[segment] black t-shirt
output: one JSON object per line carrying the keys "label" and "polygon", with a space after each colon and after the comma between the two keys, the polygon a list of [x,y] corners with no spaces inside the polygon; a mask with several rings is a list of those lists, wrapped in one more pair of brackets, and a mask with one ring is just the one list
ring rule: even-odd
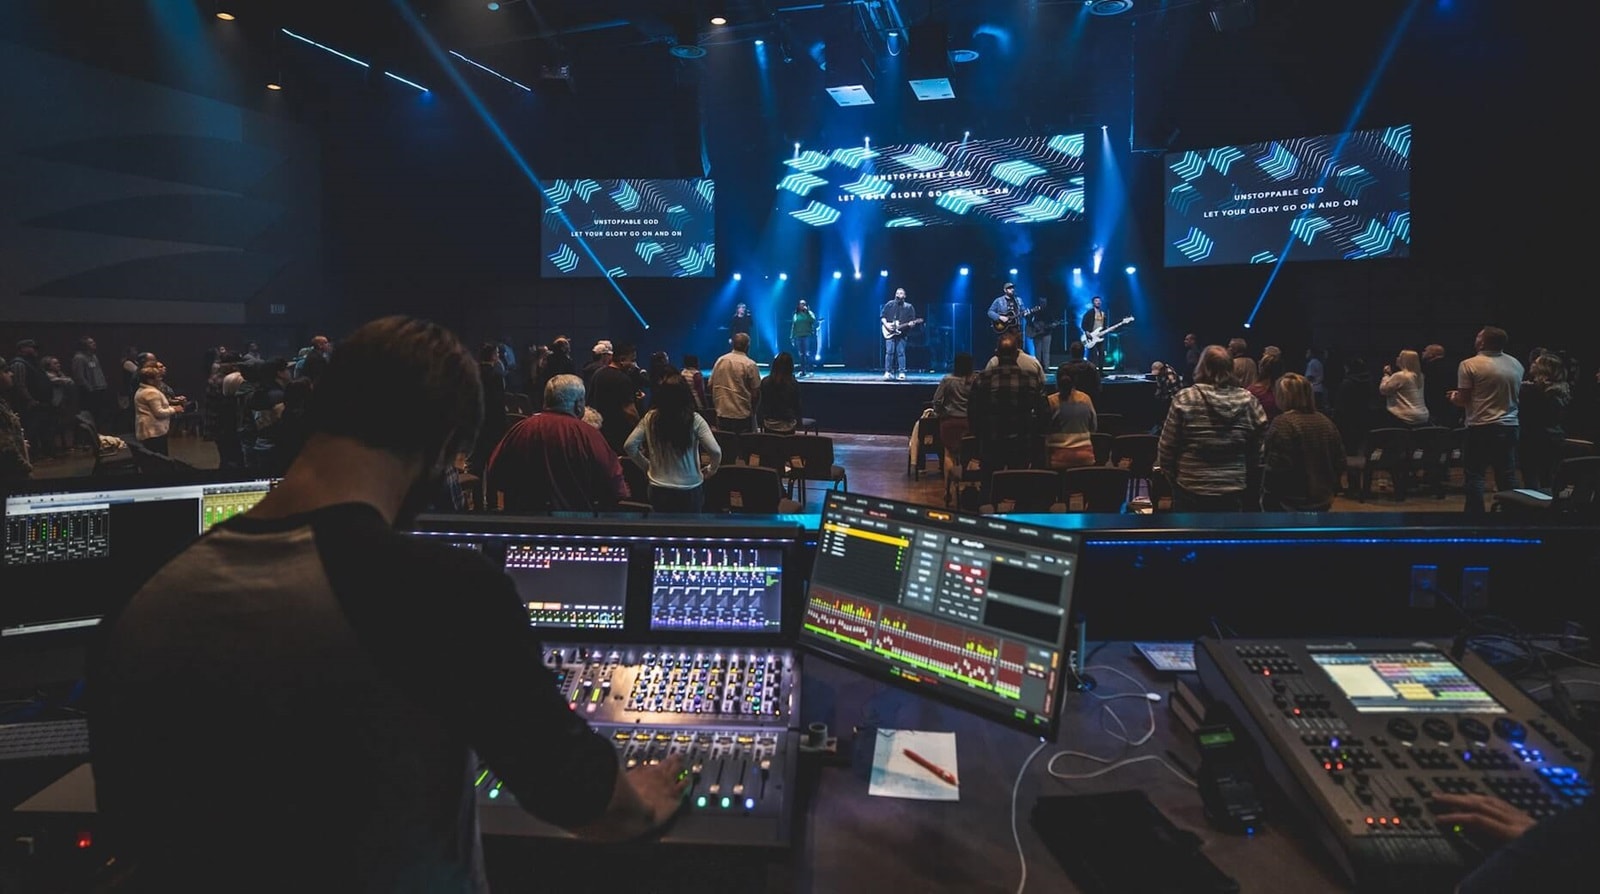
{"label": "black t-shirt", "polygon": [[367,504],[345,504],[286,519],[262,520],[241,516],[219,525],[158,572],[117,615],[104,621],[90,659],[87,693],[97,803],[110,833],[129,843],[141,890],[485,891],[473,784],[482,758],[526,810],[567,827],[601,817],[614,787],[617,762],[613,748],[565,705],[511,582],[479,554],[399,534]]}

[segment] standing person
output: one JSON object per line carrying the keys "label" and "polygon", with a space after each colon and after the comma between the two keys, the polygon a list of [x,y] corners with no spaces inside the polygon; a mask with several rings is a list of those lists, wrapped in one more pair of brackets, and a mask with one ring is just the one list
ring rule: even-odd
{"label": "standing person", "polygon": [[1546,351],[1533,361],[1518,396],[1520,438],[1518,452],[1524,486],[1548,491],[1553,487],[1555,467],[1561,458],[1561,448],[1566,438],[1564,415],[1573,395],[1561,355]]}
{"label": "standing person", "polygon": [[1234,366],[1227,349],[1213,344],[1205,348],[1194,374],[1195,383],[1175,394],[1162,428],[1158,449],[1157,466],[1173,482],[1173,507],[1175,511],[1243,511],[1252,473],[1259,460],[1261,438],[1267,422],[1259,402],[1234,379]]}
{"label": "standing person", "polygon": [[1049,468],[1060,469],[1094,465],[1095,459],[1092,434],[1097,430],[1097,416],[1092,399],[1075,389],[1073,374],[1068,365],[1063,363],[1056,370],[1057,391],[1048,397],[1050,420],[1045,438],[1046,460]]}
{"label": "standing person", "polygon": [[1103,304],[1103,296],[1096,295],[1092,297],[1090,306],[1080,319],[1080,328],[1082,332],[1082,340],[1086,346],[1086,358],[1099,369],[1104,367],[1106,359],[1105,340],[1105,331],[1110,321]]}
{"label": "standing person", "polygon": [[[124,880],[140,891],[487,891],[474,782],[485,764],[521,808],[584,837],[623,840],[660,826],[682,805],[678,757],[624,772],[612,745],[565,705],[512,581],[480,554],[400,533],[478,429],[481,400],[473,357],[452,334],[428,322],[388,317],[350,335],[317,385],[310,438],[280,484],[248,512],[224,522],[172,560],[101,626],[89,661],[90,739],[97,808],[132,864]],[[194,775],[233,779],[234,797],[222,798],[189,783]]]}
{"label": "standing person", "polygon": [[135,396],[136,420],[135,432],[138,440],[145,449],[163,455],[169,455],[169,435],[171,419],[183,411],[182,405],[171,404],[159,386],[163,374],[160,366],[148,365],[140,370],[141,385]]}
{"label": "standing person", "polygon": [[601,431],[607,442],[619,456],[624,454],[624,442],[637,424],[641,416],[641,404],[644,394],[634,373],[636,369],[636,349],[632,344],[616,344],[607,364],[594,372],[587,388],[588,404],[602,415]]}
{"label": "standing person", "polygon": [[752,432],[759,395],[761,376],[758,366],[748,355],[750,336],[745,333],[738,333],[733,337],[730,351],[715,361],[710,379],[711,395],[718,429],[736,433]]}
{"label": "standing person", "polygon": [[1187,376],[1194,369],[1198,366],[1202,350],[1195,333],[1186,333],[1183,339],[1183,345],[1185,349],[1183,375]]}
{"label": "standing person", "polygon": [[333,345],[330,339],[324,335],[316,335],[311,341],[310,352],[299,360],[297,369],[293,372],[293,377],[300,378],[306,378],[315,383],[325,371],[332,355]]}
{"label": "standing person", "polygon": [[880,312],[881,329],[884,340],[884,367],[883,378],[905,380],[906,340],[908,330],[922,322],[915,317],[915,309],[906,299],[906,289],[897,288],[892,299],[884,304]]}
{"label": "standing person", "polygon": [[608,511],[631,495],[618,454],[610,447],[596,425],[586,420],[586,393],[581,379],[574,374],[561,374],[547,381],[542,398],[542,410],[512,425],[491,454],[484,478],[486,504],[492,508],[501,500],[506,511]]}
{"label": "standing person", "polygon": [[47,459],[54,454],[54,419],[51,401],[52,386],[47,373],[41,365],[35,339],[25,338],[17,342],[17,355],[12,361],[14,408],[21,420],[32,447],[33,459]]}
{"label": "standing person", "polygon": [[97,355],[97,344],[94,338],[86,336],[80,339],[78,349],[71,360],[71,373],[78,390],[80,408],[89,412],[99,432],[109,433],[115,425],[114,418],[115,403],[105,372]]}
{"label": "standing person", "polygon": [[1422,371],[1418,352],[1408,349],[1398,352],[1393,365],[1385,365],[1377,390],[1385,399],[1385,407],[1390,418],[1389,424],[1406,428],[1414,428],[1429,424],[1430,415],[1425,402],[1425,379]]}
{"label": "standing person", "polygon": [[1329,406],[1326,391],[1326,378],[1325,365],[1321,349],[1314,347],[1308,347],[1306,353],[1305,371],[1304,375],[1312,390],[1317,410],[1326,412]]}
{"label": "standing person", "polygon": [[796,378],[808,376],[811,365],[815,359],[819,321],[804,299],[799,299],[791,323],[791,340],[797,362]]}
{"label": "standing person", "polygon": [[1021,300],[1016,294],[1014,283],[1006,282],[1002,288],[1002,294],[994,299],[986,312],[997,334],[1022,334],[1021,323],[1027,312]]}
{"label": "standing person", "polygon": [[628,456],[647,474],[649,503],[656,512],[700,513],[704,505],[703,481],[715,474],[722,458],[721,449],[708,423],[696,410],[693,392],[681,375],[670,372],[656,390],[651,407],[625,441],[624,448]]}
{"label": "standing person", "polygon": [[1048,298],[1041,296],[1038,300],[1033,313],[1026,326],[1027,332],[1032,345],[1032,354],[1037,358],[1044,368],[1050,368],[1051,354],[1054,328],[1062,324],[1061,320],[1051,319],[1048,304]]}
{"label": "standing person", "polygon": [[472,474],[482,477],[485,473],[489,457],[509,426],[509,417],[506,407],[506,385],[501,365],[496,362],[502,360],[502,346],[493,342],[483,342],[478,349],[478,371],[482,390],[484,409],[483,420],[469,457],[468,468]]}
{"label": "standing person", "polygon": [[1451,404],[1464,409],[1467,429],[1463,449],[1465,512],[1475,515],[1486,513],[1485,494],[1486,472],[1493,469],[1497,490],[1509,490],[1519,487],[1517,471],[1517,443],[1519,431],[1518,396],[1524,373],[1522,363],[1504,352],[1508,334],[1498,327],[1486,326],[1477,333],[1474,344],[1477,353],[1458,364],[1457,389],[1450,392]]}
{"label": "standing person", "polygon": [[14,399],[14,377],[9,364],[0,357],[0,486],[29,478],[33,472],[29,456],[29,448],[20,418],[13,410],[10,401]]}
{"label": "standing person", "polygon": [[1262,507],[1265,511],[1329,511],[1347,463],[1341,435],[1332,420],[1317,410],[1308,379],[1293,372],[1281,375],[1274,384],[1275,401],[1281,412],[1268,426],[1263,441]]}
{"label": "standing person", "polygon": [[996,352],[997,364],[978,373],[969,395],[968,412],[971,428],[978,438],[982,476],[980,504],[990,502],[992,475],[997,470],[1029,467],[1033,461],[1035,437],[1042,437],[1048,426],[1049,409],[1044,391],[1044,378],[1035,368],[1018,364],[1022,338],[1019,333],[1009,332],[999,337]]}
{"label": "standing person", "polygon": [[1375,407],[1379,397],[1364,356],[1357,354],[1346,358],[1343,364],[1343,374],[1334,395],[1331,416],[1340,430],[1347,456],[1359,456],[1366,434],[1374,427]]}
{"label": "standing person", "polygon": [[78,391],[75,380],[64,372],[60,359],[52,355],[41,357],[41,365],[51,386],[50,402],[52,417],[51,430],[56,446],[69,450],[74,444],[76,419],[79,403]]}
{"label": "standing person", "polygon": [[684,354],[680,374],[690,386],[694,395],[697,409],[703,411],[711,411],[711,407],[704,375],[700,367],[700,357],[695,354]]}
{"label": "standing person", "polygon": [[[753,316],[747,304],[743,302],[738,302],[728,324],[729,338],[728,344],[731,348],[734,337],[740,334],[744,334],[753,342],[752,328],[753,324]],[[745,353],[749,353],[748,347]]]}
{"label": "standing person", "polygon": [[958,352],[954,358],[951,372],[943,377],[936,388],[932,401],[934,413],[939,419],[940,441],[944,448],[947,466],[953,468],[958,465],[959,448],[961,439],[970,430],[968,417],[970,393],[975,378],[974,359],[970,352]]}
{"label": "standing person", "polygon": [[1281,353],[1264,353],[1259,363],[1253,380],[1247,385],[1247,389],[1261,404],[1269,422],[1281,412],[1274,397],[1276,383],[1282,374],[1283,363]]}
{"label": "standing person", "polygon": [[1085,349],[1081,342],[1074,340],[1068,344],[1068,358],[1062,366],[1068,369],[1074,384],[1075,390],[1086,395],[1093,401],[1099,401],[1101,396],[1102,378],[1097,366],[1085,358]]}
{"label": "standing person", "polygon": [[786,434],[795,432],[802,416],[800,390],[794,371],[794,362],[788,352],[780,352],[773,360],[768,374],[761,381],[759,388],[760,431]]}
{"label": "standing person", "polygon": [[1420,354],[1420,366],[1423,377],[1423,396],[1432,424],[1455,428],[1461,424],[1461,411],[1451,403],[1448,395],[1456,380],[1456,365],[1449,360],[1444,347],[1439,344],[1428,344]]}

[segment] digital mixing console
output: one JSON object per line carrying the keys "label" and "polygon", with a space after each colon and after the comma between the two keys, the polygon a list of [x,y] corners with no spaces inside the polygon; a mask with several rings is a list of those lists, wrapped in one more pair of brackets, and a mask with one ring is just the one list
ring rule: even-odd
{"label": "digital mixing console", "polygon": [[[666,828],[663,843],[780,847],[788,845],[799,737],[793,727],[798,714],[799,670],[795,655],[786,648],[709,646],[551,644],[544,657],[569,705],[615,746],[625,770],[680,754],[693,777],[683,813]],[[487,769],[479,778],[480,819],[487,834],[562,838],[566,833],[524,812]]]}
{"label": "digital mixing console", "polygon": [[1271,775],[1298,813],[1307,817],[1348,878],[1362,890],[1448,891],[1484,855],[1465,834],[1435,822],[1429,805],[1435,793],[1484,793],[1498,796],[1540,819],[1593,798],[1593,757],[1579,739],[1474,653],[1455,658],[1441,645],[1424,641],[1314,641],[1202,639],[1195,653],[1199,675],[1209,696],[1225,705],[1256,741]]}

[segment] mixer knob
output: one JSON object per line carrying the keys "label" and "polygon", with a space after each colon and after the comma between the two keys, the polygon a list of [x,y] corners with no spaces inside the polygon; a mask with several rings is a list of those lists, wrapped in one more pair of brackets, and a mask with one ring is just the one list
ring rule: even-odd
{"label": "mixer knob", "polygon": [[1429,718],[1422,723],[1422,731],[1435,740],[1442,743],[1451,741],[1454,736],[1454,729],[1449,723],[1439,718]]}
{"label": "mixer knob", "polygon": [[1493,728],[1495,733],[1510,742],[1523,742],[1526,738],[1526,728],[1519,722],[1508,717],[1499,717],[1493,723]]}
{"label": "mixer knob", "polygon": [[1388,721],[1386,728],[1389,733],[1396,738],[1406,742],[1414,741],[1417,737],[1419,732],[1415,724],[1402,717],[1396,717]]}

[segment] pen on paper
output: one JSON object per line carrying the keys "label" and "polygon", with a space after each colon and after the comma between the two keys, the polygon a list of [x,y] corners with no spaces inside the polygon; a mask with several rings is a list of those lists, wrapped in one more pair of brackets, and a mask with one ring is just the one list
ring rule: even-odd
{"label": "pen on paper", "polygon": [[929,771],[944,781],[955,786],[957,782],[955,775],[913,751],[909,749],[902,749],[905,756]]}

